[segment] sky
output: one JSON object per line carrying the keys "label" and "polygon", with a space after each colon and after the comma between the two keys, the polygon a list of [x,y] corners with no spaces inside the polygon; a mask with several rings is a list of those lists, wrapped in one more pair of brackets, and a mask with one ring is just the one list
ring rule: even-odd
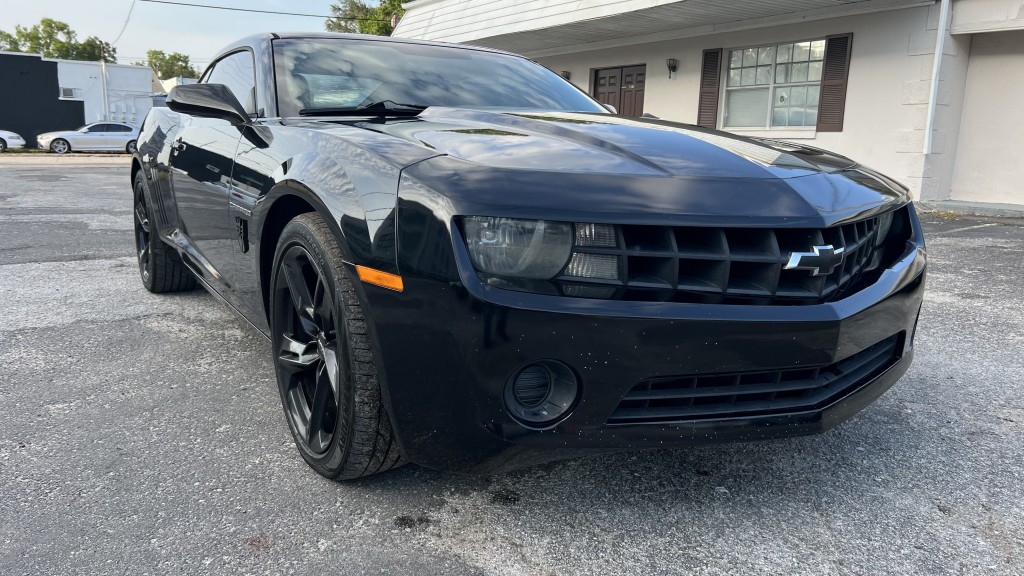
{"label": "sky", "polygon": [[[135,0],[127,27],[119,41],[115,45],[119,62],[127,64],[135,60],[144,60],[147,49],[186,53],[201,70],[220,49],[237,39],[254,33],[275,31],[286,32],[324,31],[324,18],[270,15],[159,4]],[[77,34],[79,41],[93,35],[112,43],[119,34],[134,0],[0,0],[0,29],[13,34],[15,25],[31,26],[46,17],[66,22]],[[189,3],[322,15],[330,14],[331,0],[177,0]]]}

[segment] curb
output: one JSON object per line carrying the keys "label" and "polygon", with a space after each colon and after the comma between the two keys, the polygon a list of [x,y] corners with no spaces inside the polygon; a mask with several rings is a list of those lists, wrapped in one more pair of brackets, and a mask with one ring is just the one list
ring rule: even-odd
{"label": "curb", "polygon": [[943,201],[921,201],[914,203],[922,212],[938,212],[953,213],[959,215],[1024,219],[1024,205],[1012,204],[988,203],[947,200]]}
{"label": "curb", "polygon": [[118,155],[72,154],[65,155],[47,154],[1,154],[0,159],[0,166],[69,166],[73,165],[88,166],[130,166],[132,155]]}

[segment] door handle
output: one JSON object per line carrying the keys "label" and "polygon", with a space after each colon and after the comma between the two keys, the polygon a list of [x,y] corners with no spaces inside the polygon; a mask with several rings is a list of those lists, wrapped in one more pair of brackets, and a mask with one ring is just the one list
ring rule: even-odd
{"label": "door handle", "polygon": [[172,149],[178,151],[182,151],[186,149],[187,145],[183,142],[180,140],[173,142],[171,146]]}

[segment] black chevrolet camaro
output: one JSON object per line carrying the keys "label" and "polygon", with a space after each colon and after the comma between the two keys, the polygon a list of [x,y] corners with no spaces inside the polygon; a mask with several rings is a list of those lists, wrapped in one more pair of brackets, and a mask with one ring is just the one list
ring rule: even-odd
{"label": "black chevrolet camaro", "polygon": [[204,286],[270,339],[286,421],[305,462],[328,478],[349,479],[384,471],[408,461],[439,469],[491,472],[592,452],[783,437],[821,432],[851,417],[893,385],[909,366],[924,287],[925,251],[920,225],[905,187],[853,161],[826,151],[782,142],[749,139],[674,122],[618,116],[552,72],[522,57],[486,49],[388,38],[321,34],[267,34],[243,39],[217,57],[197,85],[179,86],[146,118],[131,168],[141,281],[153,293]]}

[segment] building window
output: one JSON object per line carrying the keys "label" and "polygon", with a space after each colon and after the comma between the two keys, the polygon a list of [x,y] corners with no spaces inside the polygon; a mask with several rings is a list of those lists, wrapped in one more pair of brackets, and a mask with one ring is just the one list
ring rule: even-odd
{"label": "building window", "polygon": [[729,51],[723,126],[727,128],[812,127],[817,124],[821,81],[826,41],[816,40],[733,50]]}

